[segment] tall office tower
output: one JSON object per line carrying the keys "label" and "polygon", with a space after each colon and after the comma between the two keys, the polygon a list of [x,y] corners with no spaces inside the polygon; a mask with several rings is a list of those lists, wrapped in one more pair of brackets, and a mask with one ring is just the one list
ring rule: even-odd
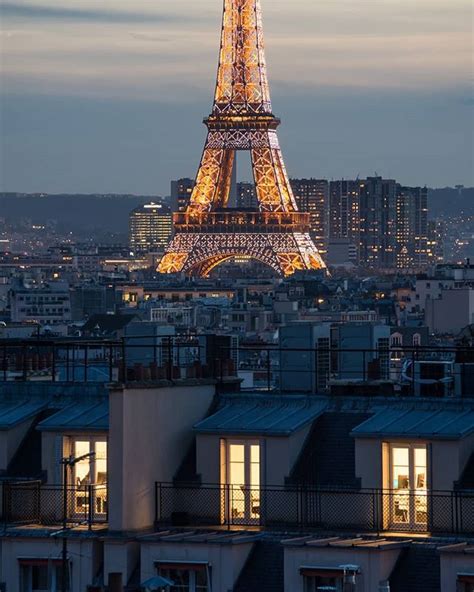
{"label": "tall office tower", "polygon": [[185,212],[190,202],[191,196],[195,183],[194,179],[186,178],[182,178],[182,179],[171,181],[171,209],[173,213],[178,212]]}
{"label": "tall office tower", "polygon": [[444,221],[438,220],[430,220],[427,224],[427,260],[428,264],[434,264],[443,263],[445,258],[444,246],[445,234],[446,230]]}
{"label": "tall office tower", "polygon": [[369,177],[360,184],[360,230],[361,234],[360,243],[360,260],[363,265],[370,268],[394,268],[396,263],[396,205],[397,185],[395,180],[386,180],[379,177]]}
{"label": "tall office tower", "polygon": [[254,209],[258,208],[258,201],[255,187],[254,183],[240,182],[237,185],[237,208],[242,209]]}
{"label": "tall office tower", "polygon": [[162,204],[157,204],[152,202],[136,208],[130,213],[129,220],[129,239],[130,249],[134,254],[164,250],[173,234],[172,214],[170,208]]}
{"label": "tall office tower", "polygon": [[414,268],[419,269],[427,266],[427,243],[428,205],[427,188],[414,187],[403,187],[397,184],[396,209],[396,267],[400,269]]}
{"label": "tall office tower", "polygon": [[360,247],[360,196],[362,181],[341,180],[339,181],[331,181],[329,191],[329,240],[334,240],[347,239],[348,242],[356,247],[358,254]]}
{"label": "tall office tower", "polygon": [[327,180],[309,178],[311,179],[291,179],[290,181],[296,202],[299,210],[310,214],[310,234],[317,247],[319,252],[324,255],[327,251],[329,212],[329,185]]}

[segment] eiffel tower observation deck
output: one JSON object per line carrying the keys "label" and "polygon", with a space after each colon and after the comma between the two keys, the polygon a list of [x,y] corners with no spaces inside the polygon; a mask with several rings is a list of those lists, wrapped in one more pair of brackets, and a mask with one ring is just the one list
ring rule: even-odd
{"label": "eiffel tower observation deck", "polygon": [[[160,273],[184,273],[205,277],[217,266],[230,259],[244,257],[260,261],[273,269],[278,275],[288,276],[299,270],[325,269],[325,265],[309,233],[309,214],[298,212],[284,163],[276,131],[281,121],[273,115],[265,59],[261,7],[261,0],[224,0],[224,5],[218,73],[212,114],[204,120],[208,133],[194,188],[187,211],[174,216],[175,234],[158,267]],[[248,151],[250,153],[259,211],[229,209],[229,202],[236,151]]]}

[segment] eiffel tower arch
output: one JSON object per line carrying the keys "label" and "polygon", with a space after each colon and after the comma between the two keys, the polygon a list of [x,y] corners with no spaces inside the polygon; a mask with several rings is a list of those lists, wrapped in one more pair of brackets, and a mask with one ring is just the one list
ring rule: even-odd
{"label": "eiffel tower arch", "polygon": [[[280,275],[288,276],[299,270],[322,269],[326,267],[309,233],[309,214],[298,212],[284,163],[277,134],[280,120],[273,115],[265,59],[261,7],[260,0],[224,0],[224,5],[218,73],[212,114],[204,120],[208,133],[194,188],[186,212],[174,214],[175,234],[158,267],[160,273],[186,272],[190,275],[207,276],[216,266],[233,257],[248,257],[266,264]],[[239,211],[228,207],[236,151],[249,151],[259,207],[256,211]]]}

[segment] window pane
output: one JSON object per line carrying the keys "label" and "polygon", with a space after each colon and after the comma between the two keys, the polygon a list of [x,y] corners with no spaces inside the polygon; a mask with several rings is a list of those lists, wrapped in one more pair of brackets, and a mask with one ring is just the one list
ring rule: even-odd
{"label": "window pane", "polygon": [[48,565],[33,565],[31,568],[31,577],[32,591],[35,592],[39,591],[48,590]]}
{"label": "window pane", "polygon": [[245,459],[245,446],[242,444],[231,444],[229,447],[230,454],[229,458],[230,462],[241,462],[243,463]]}
{"label": "window pane", "polygon": [[415,448],[415,466],[418,467],[426,467],[427,463],[427,452],[426,447],[422,447],[424,448]]}
{"label": "window pane", "polygon": [[258,445],[251,445],[251,462],[254,463],[259,463],[260,461],[260,445],[256,444]]}
{"label": "window pane", "polygon": [[[75,484],[79,486],[86,485],[90,483],[90,458],[85,458],[75,464]],[[90,442],[86,441],[76,441],[74,445],[74,455],[76,459],[90,452]]]}
{"label": "window pane", "polygon": [[95,445],[95,484],[101,485],[107,483],[107,442],[96,442]]}
{"label": "window pane", "polygon": [[402,448],[394,447],[392,450],[392,459],[393,465],[400,465],[409,466],[409,448]]}

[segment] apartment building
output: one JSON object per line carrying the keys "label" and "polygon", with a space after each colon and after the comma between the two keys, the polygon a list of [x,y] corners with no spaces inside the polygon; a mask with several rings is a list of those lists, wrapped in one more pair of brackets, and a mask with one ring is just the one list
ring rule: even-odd
{"label": "apartment building", "polygon": [[134,379],[129,371],[110,383],[58,381],[2,381],[0,392],[0,456],[2,511],[0,582],[6,591],[36,592],[137,591],[155,582],[171,592],[245,591],[302,592],[325,590],[360,592],[471,592],[474,578],[474,500],[474,393],[456,397],[403,396],[319,393],[317,386],[306,394],[298,393],[298,377],[288,392],[239,392],[240,381],[230,372],[221,379],[175,377]]}

